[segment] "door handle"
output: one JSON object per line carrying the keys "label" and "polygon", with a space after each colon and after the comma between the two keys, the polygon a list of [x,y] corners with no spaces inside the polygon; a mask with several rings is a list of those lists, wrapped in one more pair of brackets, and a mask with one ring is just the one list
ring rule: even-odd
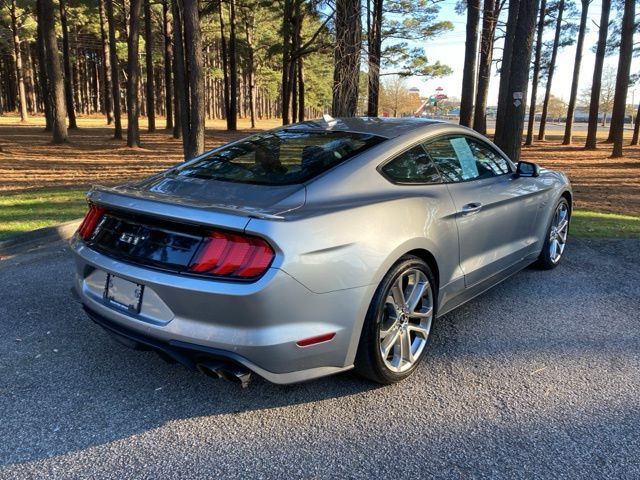
{"label": "door handle", "polygon": [[477,213],[481,210],[482,206],[483,205],[479,202],[472,202],[474,203],[470,203],[463,206],[460,213],[464,216],[465,215],[469,215]]}

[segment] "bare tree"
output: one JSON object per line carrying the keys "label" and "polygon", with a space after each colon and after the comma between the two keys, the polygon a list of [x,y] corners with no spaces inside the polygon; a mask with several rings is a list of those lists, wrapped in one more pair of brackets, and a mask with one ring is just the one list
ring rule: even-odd
{"label": "bare tree", "polygon": [[16,0],[11,0],[10,7],[10,19],[12,36],[13,54],[13,58],[15,69],[15,75],[18,88],[18,96],[20,111],[21,122],[26,122],[28,119],[27,100],[26,95],[24,74],[22,62],[21,43],[19,33],[18,17]]}
{"label": "bare tree", "polygon": [[601,14],[599,28],[599,37],[597,46],[592,85],[589,112],[588,130],[585,149],[595,149],[597,141],[598,118],[600,101],[601,86],[604,61],[605,56],[611,6],[611,0],[602,0]]}
{"label": "bare tree", "polygon": [[247,54],[247,67],[248,71],[247,80],[248,86],[249,108],[251,128],[255,128],[255,91],[256,87],[255,74],[254,55],[253,34],[255,27],[255,15],[249,6],[245,6],[242,10],[243,16]]}
{"label": "bare tree", "polygon": [[559,0],[556,22],[556,27],[552,49],[551,58],[548,69],[546,86],[541,117],[539,127],[538,140],[545,140],[545,133],[548,110],[552,84],[560,41],[562,22],[565,5],[565,0]]}
{"label": "bare tree", "polygon": [[610,126],[610,135],[613,141],[613,147],[612,158],[618,158],[623,156],[623,140],[626,102],[633,51],[633,38],[635,27],[635,6],[636,0],[625,0],[624,5],[620,42],[620,50],[616,80],[616,84],[614,101]]}
{"label": "bare tree", "polygon": [[336,0],[335,20],[336,36],[336,45],[334,51],[334,69],[332,111],[334,116],[341,116],[348,117],[355,116],[357,110],[361,43],[361,5],[360,0]]}
{"label": "bare tree", "polygon": [[237,59],[236,15],[235,12],[235,0],[229,0],[229,44],[228,49],[229,59],[228,63],[229,67],[229,110],[227,120],[227,130],[237,130],[237,94],[238,82]]}
{"label": "bare tree", "polygon": [[[224,112],[224,118],[228,119],[230,115],[230,86],[229,82],[228,51],[225,30],[223,2],[220,0],[218,3],[218,7],[220,31],[221,38],[220,43],[222,62],[223,78]],[[283,111],[283,125],[285,116]],[[286,56],[283,52],[283,58]],[[283,76],[285,71],[283,67]],[[291,0],[285,0],[286,2]]]}
{"label": "bare tree", "polygon": [[480,16],[480,0],[467,0],[467,11],[466,30],[465,51],[460,110],[460,124],[464,126],[471,126],[473,115],[473,103],[475,95],[476,73],[477,50],[478,36],[478,28]]}
{"label": "bare tree", "polygon": [[202,50],[198,4],[198,0],[184,0],[184,9],[185,41],[189,73],[190,112],[189,125],[189,148],[186,154],[186,158],[192,158],[204,152],[204,133],[205,127],[204,104],[204,94]]}
{"label": "bare tree", "polygon": [[290,76],[290,64],[292,60],[292,39],[293,33],[292,24],[293,0],[284,0],[283,5],[283,17],[281,35],[282,33],[282,65],[281,86],[282,108],[282,124],[286,125],[290,123],[290,112],[291,92],[289,74]]}
{"label": "bare tree", "polygon": [[367,110],[367,115],[371,117],[378,117],[378,110],[380,87],[380,68],[381,60],[382,26],[383,0],[367,0],[367,16],[368,48],[368,87]]}
{"label": "bare tree", "polygon": [[102,77],[103,85],[103,103],[108,125],[112,124],[112,103],[111,94],[113,90],[111,80],[110,47],[108,39],[108,26],[106,25],[105,0],[99,0],[99,15],[102,51],[103,73]]}
{"label": "bare tree", "polygon": [[173,53],[172,48],[171,33],[171,29],[168,12],[169,10],[168,0],[163,0],[162,4],[163,12],[164,53],[164,67],[165,89],[165,107],[166,121],[165,128],[168,130],[173,129],[173,100],[172,77],[172,57]]}
{"label": "bare tree", "polygon": [[570,145],[572,141],[572,130],[574,119],[575,109],[577,97],[579,77],[582,59],[582,54],[588,14],[588,10],[591,0],[581,0],[582,8],[576,50],[570,97],[568,105],[563,143],[563,145]]}
{"label": "bare tree", "polygon": [[174,54],[175,76],[177,80],[175,94],[178,100],[185,159],[193,158],[204,151],[204,134],[205,120],[204,97],[204,77],[199,13],[197,0],[177,0],[173,2]]}
{"label": "bare tree", "polygon": [[532,89],[529,107],[529,113],[525,145],[532,145],[533,141],[533,133],[535,121],[535,113],[537,106],[537,95],[541,66],[541,61],[546,12],[546,0],[541,0],[540,10],[537,31],[536,44],[533,67]]}
{"label": "bare tree", "polygon": [[53,112],[50,99],[50,83],[47,77],[46,68],[47,62],[44,41],[44,34],[41,9],[42,7],[41,2],[37,1],[36,4],[37,28],[36,46],[37,50],[38,60],[40,66],[39,71],[39,78],[41,93],[45,116],[45,131],[51,131],[53,127]]}
{"label": "bare tree", "polygon": [[514,46],[514,38],[518,20],[520,0],[509,0],[508,13],[502,58],[500,64],[500,76],[498,100],[494,138],[497,142],[501,141],[503,134],[503,127],[505,124],[505,118],[507,106],[507,102],[512,101],[509,97],[509,92],[510,70]]}
{"label": "bare tree", "polygon": [[487,101],[489,89],[496,27],[500,12],[506,0],[484,0],[483,16],[481,40],[480,45],[480,57],[478,71],[477,91],[476,92],[473,127],[478,133],[486,134],[486,115]]}
{"label": "bare tree", "polygon": [[77,123],[75,113],[74,98],[74,94],[72,78],[71,60],[70,53],[68,28],[67,23],[66,0],[59,0],[60,20],[62,32],[63,44],[64,86],[65,84],[65,91],[67,108],[67,112],[69,119],[69,129],[77,129]]}
{"label": "bare tree", "polygon": [[635,119],[633,135],[631,143],[632,147],[640,144],[640,104],[639,102],[638,108]]}
{"label": "bare tree", "polygon": [[130,147],[139,147],[140,145],[138,84],[140,74],[138,53],[139,49],[140,17],[142,6],[142,0],[131,0],[130,4],[129,19],[128,49],[127,72],[127,117],[128,121],[127,130],[127,145]]}
{"label": "bare tree", "polygon": [[513,43],[519,47],[517,52],[511,51],[513,56],[508,70],[501,69],[501,75],[508,75],[506,87],[508,93],[504,95],[506,99],[503,124],[501,137],[496,139],[496,143],[509,157],[515,161],[519,159],[525,110],[524,100],[527,96],[527,90],[532,47],[539,1],[535,0],[518,2],[518,8],[517,19],[510,28],[515,28],[512,39]]}
{"label": "bare tree", "polygon": [[154,79],[153,56],[153,44],[152,17],[151,0],[144,0],[145,30],[145,52],[146,74],[146,111],[148,122],[148,133],[155,132],[155,92]]}
{"label": "bare tree", "polygon": [[[183,31],[183,6],[181,0],[173,0],[172,5],[174,48],[173,64],[174,70],[174,95],[176,100],[175,111],[174,137],[178,138],[182,137],[183,148],[185,155],[185,159],[188,150],[189,134],[189,103],[186,64],[186,60]],[[222,2],[219,3],[221,9]]]}
{"label": "bare tree", "polygon": [[59,59],[59,54],[54,22],[54,6],[52,0],[37,0],[40,2],[39,9],[41,16],[43,39],[47,61],[46,65],[52,104],[52,116],[53,122],[52,126],[53,138],[53,143],[59,144],[67,141],[68,137],[66,121],[66,109],[63,77]]}
{"label": "bare tree", "polygon": [[113,0],[105,0],[106,4],[106,9],[109,38],[109,47],[111,70],[113,108],[114,124],[114,139],[122,139],[121,108],[120,77],[120,70],[116,47],[115,24],[113,8]]}

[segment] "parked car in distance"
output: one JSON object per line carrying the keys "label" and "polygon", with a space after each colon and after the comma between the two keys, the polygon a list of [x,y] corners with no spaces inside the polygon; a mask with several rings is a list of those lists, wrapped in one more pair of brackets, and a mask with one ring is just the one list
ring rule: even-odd
{"label": "parked car in distance", "polygon": [[261,132],[221,147],[151,177],[113,188],[95,187],[88,193],[89,211],[72,242],[78,269],[74,287],[88,315],[122,342],[133,347],[154,349],[165,359],[246,385],[252,372],[274,383],[292,383],[354,369],[365,377],[387,385],[410,376],[428,352],[427,344],[435,317],[442,316],[533,262],[548,270],[559,264],[566,245],[572,205],[572,190],[566,175],[526,162],[515,164],[488,139],[459,125],[421,119],[325,118]]}

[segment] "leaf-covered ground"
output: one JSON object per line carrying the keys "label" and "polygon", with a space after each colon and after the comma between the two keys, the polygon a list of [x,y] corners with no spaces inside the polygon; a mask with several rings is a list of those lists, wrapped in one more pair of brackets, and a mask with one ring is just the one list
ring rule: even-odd
{"label": "leaf-covered ground", "polygon": [[[113,140],[112,127],[106,126],[103,117],[79,118],[79,130],[70,131],[70,143],[60,146],[50,144],[50,135],[43,131],[43,118],[33,118],[26,124],[20,124],[17,118],[12,116],[0,117],[0,238],[16,233],[60,222],[81,216],[85,208],[83,198],[84,191],[96,184],[108,185],[146,176],[182,161],[181,140],[172,138],[169,131],[160,128],[153,134],[146,133],[144,119],[142,119],[142,148],[133,149],[126,147],[126,142]],[[640,147],[626,147],[626,159],[609,159],[611,146],[603,144],[595,151],[585,151],[581,148],[584,138],[576,137],[574,146],[561,146],[559,137],[550,134],[547,141],[523,149],[521,158],[536,162],[545,167],[565,171],[572,181],[575,195],[575,209],[587,211],[575,217],[574,232],[587,236],[639,236],[638,218],[640,214]],[[238,132],[226,132],[223,120],[207,121],[206,147],[211,148],[250,133],[248,120],[240,120]],[[279,126],[278,118],[259,122],[258,130]],[[594,213],[618,214],[624,217],[598,215]],[[158,118],[157,125],[164,126],[164,121]]]}

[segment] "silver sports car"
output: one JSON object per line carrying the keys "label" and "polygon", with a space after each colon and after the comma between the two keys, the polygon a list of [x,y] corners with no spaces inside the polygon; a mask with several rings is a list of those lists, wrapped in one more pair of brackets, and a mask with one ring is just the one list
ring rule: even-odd
{"label": "silver sports car", "polygon": [[96,187],[88,193],[89,212],[72,241],[77,263],[75,289],[89,317],[127,345],[158,351],[162,357],[213,376],[247,384],[252,372],[274,383],[293,383],[352,369],[377,382],[393,383],[410,375],[425,355],[433,321],[533,262],[547,270],[559,264],[566,244],[572,205],[572,189],[566,175],[525,162],[514,163],[490,141],[471,130],[453,124],[417,119],[350,118],[334,119],[329,117],[259,133],[216,149],[152,177],[113,188]]}

